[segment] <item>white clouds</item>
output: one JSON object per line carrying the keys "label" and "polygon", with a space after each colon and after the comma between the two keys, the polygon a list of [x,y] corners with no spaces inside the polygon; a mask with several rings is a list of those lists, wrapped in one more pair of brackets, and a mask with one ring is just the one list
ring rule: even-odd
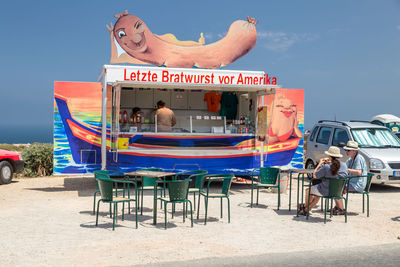
{"label": "white clouds", "polygon": [[208,33],[204,33],[204,36],[206,44],[213,40],[214,36],[214,34],[209,32]]}
{"label": "white clouds", "polygon": [[257,34],[262,44],[266,49],[278,52],[283,52],[287,50],[296,43],[303,42],[308,42],[313,41],[319,38],[319,36],[315,34],[305,33],[301,34],[293,33],[278,32],[266,31],[262,31]]}
{"label": "white clouds", "polygon": [[217,34],[218,38],[220,38],[220,39],[224,37],[227,33],[227,31],[225,31],[225,32]]}

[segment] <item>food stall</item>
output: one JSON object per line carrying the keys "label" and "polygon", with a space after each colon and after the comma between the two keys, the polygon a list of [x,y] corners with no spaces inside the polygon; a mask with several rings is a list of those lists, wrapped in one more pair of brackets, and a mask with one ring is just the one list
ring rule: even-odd
{"label": "food stall", "polygon": [[[225,36],[213,43],[207,44],[202,33],[198,41],[180,40],[172,34],[153,34],[141,18],[126,11],[115,15],[116,21],[106,25],[111,43],[111,64],[135,64],[131,65],[104,65],[97,82],[54,82],[54,174],[77,173],[90,173],[99,169],[108,169],[129,172],[137,169],[152,167],[175,171],[201,169],[214,173],[229,173],[242,174],[260,166],[287,166],[293,168],[302,168],[303,158],[304,92],[300,89],[283,89],[278,86],[276,77],[261,71],[234,71],[221,69],[250,52],[257,43],[257,20],[249,16],[244,20],[236,20],[230,26]],[[166,126],[162,112],[170,114],[171,123]],[[171,110],[163,109],[156,110],[158,103],[163,103]]]}
{"label": "food stall", "polygon": [[[246,173],[254,167],[264,166],[286,165],[291,161],[301,138],[295,138],[267,145],[269,139],[257,140],[258,125],[257,121],[259,106],[265,96],[274,98],[278,85],[269,84],[269,77],[263,72],[195,69],[110,65],[105,65],[99,77],[100,83],[85,84],[70,82],[56,82],[55,89],[56,115],[68,141],[73,164],[65,167],[62,172],[89,172],[97,168],[131,171],[141,168],[155,167],[170,170],[204,169],[213,172]],[[101,100],[101,118],[91,115],[89,120],[76,118],[82,113],[82,104],[79,108],[80,113],[74,116],[69,107],[73,99],[68,99],[67,92],[77,91],[80,98],[79,103]],[[177,123],[170,132],[160,132],[157,128],[157,117],[155,113],[155,104],[162,99],[175,113]],[[210,93],[237,100],[230,104],[235,111],[222,114],[221,109],[224,104],[222,99],[217,112],[209,110],[207,102]],[[89,96],[83,101],[84,89],[93,86],[93,92],[102,91],[97,97]],[[133,107],[142,111],[141,119],[131,118]],[[262,143],[265,143],[264,153],[260,153]],[[62,153],[58,153],[55,146],[55,158]],[[97,124],[92,120],[97,117]],[[60,132],[55,128],[55,135]],[[98,108],[95,114],[100,115]]]}

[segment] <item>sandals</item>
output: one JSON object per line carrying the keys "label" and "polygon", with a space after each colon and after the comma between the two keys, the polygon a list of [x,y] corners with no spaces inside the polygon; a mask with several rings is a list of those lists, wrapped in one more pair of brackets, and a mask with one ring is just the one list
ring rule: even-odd
{"label": "sandals", "polygon": [[308,212],[306,210],[305,204],[299,204],[299,215],[307,216],[308,214]]}
{"label": "sandals", "polygon": [[345,215],[345,210],[339,208],[335,206],[333,210],[333,215]]}

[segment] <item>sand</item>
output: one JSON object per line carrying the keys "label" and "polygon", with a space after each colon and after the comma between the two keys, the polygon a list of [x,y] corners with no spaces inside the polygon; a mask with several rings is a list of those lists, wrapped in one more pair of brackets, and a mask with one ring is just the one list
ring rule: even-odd
{"label": "sand", "polygon": [[[224,218],[219,217],[220,200],[211,200],[207,225],[204,225],[204,205],[203,201],[199,220],[195,219],[192,229],[189,218],[183,224],[181,206],[177,207],[176,217],[172,218],[169,212],[168,229],[164,230],[164,210],[158,210],[158,225],[152,225],[152,197],[149,192],[145,195],[143,216],[139,216],[139,229],[135,228],[134,214],[127,215],[124,221],[119,218],[115,231],[112,231],[112,221],[107,215],[108,205],[101,205],[100,211],[99,226],[95,227],[95,217],[92,213],[95,184],[93,177],[53,177],[16,179],[13,183],[0,186],[0,247],[3,253],[0,258],[0,266],[47,266],[52,265],[75,266],[90,266],[129,265],[198,259],[212,257],[221,257],[302,251],[314,248],[323,249],[352,247],[396,243],[400,234],[400,209],[398,204],[400,199],[400,185],[391,186],[373,185],[371,195],[371,214],[369,218],[362,211],[362,198],[358,195],[350,196],[348,224],[344,222],[344,216],[335,216],[323,224],[323,215],[318,208],[314,210],[307,222],[304,216],[296,217],[295,211],[288,212],[288,194],[282,194],[282,210],[277,210],[277,194],[264,191],[260,192],[260,206],[250,208],[250,185],[233,184],[231,194],[231,223],[227,222],[226,202],[224,202]],[[293,208],[295,204],[295,186],[293,192]]]}

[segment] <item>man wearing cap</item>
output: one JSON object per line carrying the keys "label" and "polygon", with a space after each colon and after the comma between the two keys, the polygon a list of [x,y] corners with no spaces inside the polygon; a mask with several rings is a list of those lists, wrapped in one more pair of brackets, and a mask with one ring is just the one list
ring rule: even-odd
{"label": "man wearing cap", "polygon": [[[349,158],[346,162],[346,166],[348,167],[348,171],[350,176],[363,176],[365,177],[354,178],[350,179],[349,184],[349,189],[348,187],[349,192],[362,192],[365,188],[367,180],[367,169],[366,162],[363,156],[358,153],[359,147],[357,142],[349,140],[346,146],[343,147],[346,153]],[[339,199],[340,200],[335,200],[336,205],[333,210],[333,215],[344,215],[344,210],[343,212],[344,207],[343,200]]]}

